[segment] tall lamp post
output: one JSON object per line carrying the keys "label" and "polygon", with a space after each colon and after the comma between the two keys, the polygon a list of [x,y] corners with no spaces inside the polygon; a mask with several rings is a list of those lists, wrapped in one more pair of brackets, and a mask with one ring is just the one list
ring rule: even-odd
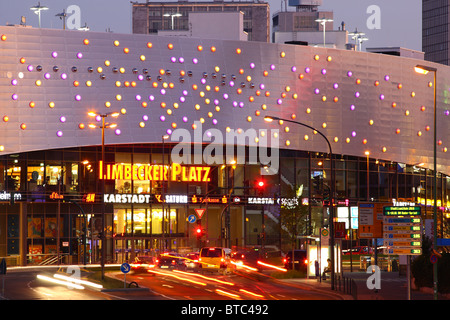
{"label": "tall lamp post", "polygon": [[[433,176],[433,217],[434,221],[433,238],[433,250],[436,251],[437,249],[437,68],[420,65],[416,65],[414,69],[418,73],[424,75],[428,74],[430,72],[434,72],[434,136],[433,163],[433,167],[434,171]],[[437,300],[438,296],[438,274],[437,263],[433,263],[433,281],[434,299]]]}
{"label": "tall lamp post", "polygon": [[[161,254],[164,253],[166,246],[165,242],[166,242],[165,236],[166,230],[165,215],[165,189],[164,191],[165,183],[164,179],[165,161],[165,141],[170,137],[167,134],[162,136],[162,148],[163,148],[162,152],[162,156],[163,176],[161,186],[162,211],[162,242],[160,248],[161,246]],[[169,220],[170,218],[170,211],[169,213]],[[168,179],[167,182],[168,184]]]}
{"label": "tall lamp post", "polygon": [[323,45],[325,48],[326,44],[326,24],[327,22],[331,22],[335,21],[332,19],[328,19],[324,17],[325,18],[317,19],[314,21],[317,22],[321,24],[323,28]]}
{"label": "tall lamp post", "polygon": [[41,11],[44,11],[49,9],[49,8],[45,6],[41,6],[40,3],[41,2],[38,2],[38,5],[31,7],[30,10],[34,11],[34,13],[38,15],[38,25],[40,29],[41,27]]}
{"label": "tall lamp post", "polygon": [[181,13],[177,13],[171,14],[172,13],[167,13],[162,16],[167,17],[171,17],[171,30],[174,30],[174,18],[177,17],[181,17],[182,15]]}
{"label": "tall lamp post", "polygon": [[[114,128],[118,125],[114,123],[105,123],[105,119],[109,116],[111,116],[115,118],[119,116],[120,112],[111,112],[103,114],[99,114],[94,112],[89,112],[88,115],[95,118],[98,121],[102,122],[100,126],[93,124],[89,124],[89,128],[101,128],[101,144],[102,142],[101,156],[102,174],[104,171],[103,169],[105,157],[105,147],[104,128]],[[105,182],[104,177],[100,177],[101,181],[101,212],[102,226],[101,239],[102,243],[101,254],[101,268],[102,280],[104,280],[104,276],[105,258],[106,253],[105,216],[105,207],[104,200],[105,186]]]}
{"label": "tall lamp post", "polygon": [[365,38],[365,33],[357,31],[357,27],[353,33],[349,33],[348,35],[352,37],[353,40],[355,40],[355,50],[356,52],[358,47],[358,43],[359,41],[359,46],[361,51],[361,43],[368,40],[368,38]]}
{"label": "tall lamp post", "polygon": [[272,122],[274,120],[280,120],[300,125],[310,129],[316,132],[322,136],[325,140],[327,142],[330,154],[331,168],[330,166],[331,174],[330,199],[331,200],[330,209],[330,221],[329,225],[330,233],[330,241],[329,239],[331,250],[330,256],[331,260],[331,289],[334,290],[335,286],[335,281],[334,277],[335,273],[335,260],[334,247],[335,243],[334,234],[334,217],[335,189],[335,174],[333,158],[333,154],[331,145],[327,137],[321,132],[313,127],[303,123],[287,119],[271,116],[265,116],[264,120],[268,122]]}

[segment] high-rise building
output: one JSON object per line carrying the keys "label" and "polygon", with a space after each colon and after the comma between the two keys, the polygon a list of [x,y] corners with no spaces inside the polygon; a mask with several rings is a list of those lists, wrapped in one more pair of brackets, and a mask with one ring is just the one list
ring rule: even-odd
{"label": "high-rise building", "polygon": [[159,31],[164,30],[189,30],[189,12],[244,12],[244,31],[247,32],[249,41],[254,41],[269,42],[270,19],[269,14],[269,3],[261,1],[251,1],[229,2],[217,0],[210,2],[203,1],[199,2],[180,1],[176,2],[148,2],[144,3],[132,2],[132,32],[139,34],[155,34]]}
{"label": "high-rise building", "polygon": [[442,64],[449,65],[449,49],[448,45],[450,40],[449,35],[449,18],[450,4],[448,0],[422,0],[422,49],[425,53],[425,60],[431,61]]}

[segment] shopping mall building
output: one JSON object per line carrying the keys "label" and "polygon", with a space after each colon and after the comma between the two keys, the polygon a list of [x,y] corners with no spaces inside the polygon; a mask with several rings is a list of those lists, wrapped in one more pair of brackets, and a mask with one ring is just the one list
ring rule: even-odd
{"label": "shopping mall building", "polygon": [[[7,26],[0,28],[0,112],[0,257],[7,257],[10,264],[24,265],[41,263],[57,256],[65,263],[98,262],[104,247],[106,262],[121,262],[143,254],[153,254],[165,249],[183,252],[196,250],[203,245],[247,247],[262,246],[271,250],[287,250],[291,248],[279,208],[300,194],[308,215],[302,221],[301,241],[318,236],[320,228],[329,225],[326,187],[331,186],[331,167],[329,146],[321,133],[329,140],[336,180],[334,201],[338,218],[354,222],[348,229],[357,227],[357,212],[347,209],[363,201],[384,202],[403,201],[421,204],[424,219],[431,217],[433,204],[434,86],[433,71],[426,75],[416,73],[414,67],[421,64],[437,68],[437,202],[439,209],[439,233],[443,231],[450,203],[450,158],[447,151],[450,142],[449,67],[413,59],[379,54],[293,45],[44,29]],[[265,116],[273,116],[305,124],[317,130],[286,121],[265,122]],[[197,226],[205,231],[197,240]],[[263,188],[256,185],[264,180]]]}

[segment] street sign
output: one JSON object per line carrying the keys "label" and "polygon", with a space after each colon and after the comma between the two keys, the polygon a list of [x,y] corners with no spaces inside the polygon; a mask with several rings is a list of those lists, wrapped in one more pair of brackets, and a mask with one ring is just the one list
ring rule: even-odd
{"label": "street sign", "polygon": [[131,268],[129,264],[127,263],[123,263],[120,268],[121,272],[125,274],[130,272]]}
{"label": "street sign", "polygon": [[434,264],[437,262],[437,257],[438,259],[437,255],[433,254],[430,256],[430,261],[433,265]]}
{"label": "street sign", "polygon": [[201,219],[203,215],[206,211],[206,209],[194,209],[199,219]]}
{"label": "street sign", "polygon": [[321,228],[320,232],[320,236],[321,246],[329,245],[329,230],[324,228]]}
{"label": "street sign", "polygon": [[390,203],[360,202],[362,203],[358,203],[359,221],[358,219],[359,227],[358,232],[360,238],[370,239],[377,238],[381,238],[383,233],[383,207],[392,204]]}
{"label": "street sign", "polygon": [[420,216],[421,214],[421,207],[419,206],[398,206],[400,207],[392,206],[385,206],[383,209],[383,214],[386,216]]}
{"label": "street sign", "polygon": [[188,220],[190,223],[194,223],[197,219],[195,215],[192,214],[188,216]]}
{"label": "street sign", "polygon": [[385,254],[408,255],[420,255],[422,252],[422,220],[420,214],[420,206],[400,207],[387,206],[383,208],[384,219],[383,217],[383,230],[384,246],[387,248],[383,250]]}

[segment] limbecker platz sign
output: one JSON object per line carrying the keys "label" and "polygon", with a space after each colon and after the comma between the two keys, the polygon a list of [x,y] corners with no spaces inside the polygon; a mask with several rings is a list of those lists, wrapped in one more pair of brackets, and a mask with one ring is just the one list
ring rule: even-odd
{"label": "limbecker platz sign", "polygon": [[194,182],[209,182],[210,180],[209,174],[211,168],[203,166],[184,166],[173,162],[171,165],[131,164],[109,164],[103,165],[103,161],[100,161],[99,168],[99,179],[112,180],[123,180],[156,181],[171,181]]}

